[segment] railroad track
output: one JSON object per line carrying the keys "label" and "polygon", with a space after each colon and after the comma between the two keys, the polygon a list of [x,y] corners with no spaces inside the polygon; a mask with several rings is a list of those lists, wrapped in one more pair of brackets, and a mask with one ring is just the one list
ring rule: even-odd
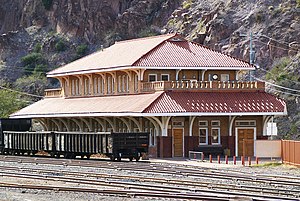
{"label": "railroad track", "polygon": [[[300,182],[298,177],[279,176],[269,175],[252,175],[236,171],[230,177],[228,172],[215,169],[191,167],[166,164],[138,163],[113,163],[105,161],[72,160],[60,159],[51,159],[23,157],[10,157],[0,157],[0,161],[24,163],[47,164],[63,166],[74,166],[98,168],[99,169],[108,171],[111,173],[91,173],[82,171],[78,172],[74,171],[50,170],[39,168],[0,167],[3,177],[17,177],[21,178],[58,181],[63,181],[67,183],[79,183],[89,185],[97,185],[97,183],[110,188],[123,188],[132,190],[138,192],[149,192],[150,197],[151,192],[181,195],[183,191],[185,196],[203,195],[205,192],[206,200],[211,194],[215,198],[228,200],[234,197],[248,197],[259,200],[273,199],[280,200],[294,200],[298,198],[300,194],[299,185]],[[132,176],[133,172],[143,174],[142,176]],[[52,176],[53,172],[63,176]],[[258,181],[265,186],[257,185]],[[181,197],[181,199],[193,199],[191,198],[185,198]],[[123,175],[129,172],[131,175]],[[226,183],[229,179],[232,183]],[[28,173],[19,173],[19,171],[24,172]],[[211,181],[204,181],[203,178],[207,180]],[[121,170],[122,174],[119,174]]]}

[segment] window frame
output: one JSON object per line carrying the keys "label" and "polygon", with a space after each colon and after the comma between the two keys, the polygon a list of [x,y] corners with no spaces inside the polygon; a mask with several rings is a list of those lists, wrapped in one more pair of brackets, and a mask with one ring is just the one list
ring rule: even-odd
{"label": "window frame", "polygon": [[[208,128],[206,127],[199,127],[199,145],[208,145]],[[205,138],[205,143],[202,143],[200,139],[201,139],[200,133],[201,134],[200,130],[205,130],[205,135],[206,133]]]}
{"label": "window frame", "polygon": [[[148,81],[151,82],[156,82],[157,80],[157,74],[149,74],[148,77]],[[154,81],[150,81],[150,78],[151,76],[155,76],[155,80]]]}
{"label": "window frame", "polygon": [[[214,127],[220,127],[220,123],[221,125],[220,120],[211,120],[211,126]],[[216,123],[218,124],[213,124]]]}
{"label": "window frame", "polygon": [[[221,74],[220,77],[220,81],[225,82],[231,81],[230,80],[230,75],[228,74]],[[223,80],[224,76],[226,76],[226,80]]]}
{"label": "window frame", "polygon": [[[170,81],[170,75],[168,74],[161,74],[161,81]],[[167,76],[167,80],[163,80],[163,76]]]}
{"label": "window frame", "polygon": [[[211,130],[211,144],[214,145],[220,145],[221,143],[221,138],[220,127],[212,127]],[[213,142],[213,130],[218,130],[218,142],[217,143]]]}

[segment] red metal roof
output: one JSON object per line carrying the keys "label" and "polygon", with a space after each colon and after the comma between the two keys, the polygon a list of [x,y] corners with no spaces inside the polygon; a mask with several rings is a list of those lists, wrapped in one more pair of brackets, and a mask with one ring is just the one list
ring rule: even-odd
{"label": "red metal roof", "polygon": [[222,68],[223,69],[254,70],[253,66],[246,62],[232,57],[222,53],[214,51],[199,44],[187,41],[179,35],[175,34],[168,34],[164,35],[117,42],[108,48],[99,51],[82,58],[58,68],[46,74],[51,77],[76,74],[91,73],[104,71],[109,69],[111,70],[119,68],[127,68],[127,69],[139,67],[168,67],[173,68],[180,67],[189,67],[193,69],[198,69],[210,67],[210,68],[217,69]]}
{"label": "red metal roof", "polygon": [[173,39],[168,40],[163,42],[158,46],[149,52],[135,63],[134,66],[139,66],[162,67],[204,67],[204,68],[208,67],[232,69],[235,68],[241,69],[246,68],[252,68],[249,63],[232,57],[223,53],[215,51],[196,43],[190,42],[185,40],[177,41]]}
{"label": "red metal roof", "polygon": [[285,105],[284,101],[272,95],[265,92],[229,92],[225,93],[203,92],[188,92],[172,91],[168,91],[163,94],[151,104],[148,108],[143,111],[143,113],[181,113],[185,112],[198,113],[258,113],[285,112]]}

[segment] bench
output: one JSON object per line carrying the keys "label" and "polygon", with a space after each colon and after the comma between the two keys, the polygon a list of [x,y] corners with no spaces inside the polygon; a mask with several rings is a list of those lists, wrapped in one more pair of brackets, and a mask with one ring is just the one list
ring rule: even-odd
{"label": "bench", "polygon": [[206,156],[211,155],[215,156],[219,155],[223,155],[224,153],[224,148],[223,150],[222,145],[201,145],[199,146],[192,151],[202,152]]}

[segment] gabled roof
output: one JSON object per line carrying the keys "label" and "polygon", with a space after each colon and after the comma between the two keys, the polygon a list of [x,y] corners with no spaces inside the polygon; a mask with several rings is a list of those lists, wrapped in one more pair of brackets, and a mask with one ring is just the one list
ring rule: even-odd
{"label": "gabled roof", "polygon": [[169,91],[167,92],[159,92],[148,94],[127,95],[119,96],[94,97],[84,98],[47,98],[37,102],[11,115],[10,118],[32,118],[55,117],[69,117],[122,116],[189,116],[194,115],[217,116],[221,115],[225,116],[232,115],[286,115],[286,106],[284,102],[274,96],[264,92],[189,92]]}
{"label": "gabled roof", "polygon": [[175,34],[169,34],[157,36],[130,40],[118,42],[106,49],[102,50],[65,65],[48,73],[48,77],[52,77],[75,74],[93,73],[95,72],[108,71],[125,68],[125,69],[136,68],[159,69],[167,67],[171,69],[179,69],[183,68],[190,69],[198,69],[229,70],[254,70],[253,66],[246,62],[232,57],[222,53],[214,51],[199,44],[187,41],[179,35]]}
{"label": "gabled roof", "polygon": [[87,56],[65,65],[50,72],[48,74],[49,77],[53,77],[56,75],[58,76],[62,74],[70,74],[83,73],[89,71],[97,70],[110,69],[116,67],[120,67],[131,66],[139,59],[144,55],[160,44],[164,41],[173,37],[177,34],[167,34],[158,36],[129,40],[117,42],[113,45],[105,49],[96,52]]}
{"label": "gabled roof", "polygon": [[174,40],[170,39],[165,41],[158,46],[152,50],[146,55],[139,59],[133,66],[166,67],[170,68],[177,67],[184,68],[193,67],[197,67],[197,69],[203,69],[216,68],[220,69],[239,70],[253,68],[246,62],[232,57],[217,51],[212,50],[197,43],[189,42],[185,40]]}

